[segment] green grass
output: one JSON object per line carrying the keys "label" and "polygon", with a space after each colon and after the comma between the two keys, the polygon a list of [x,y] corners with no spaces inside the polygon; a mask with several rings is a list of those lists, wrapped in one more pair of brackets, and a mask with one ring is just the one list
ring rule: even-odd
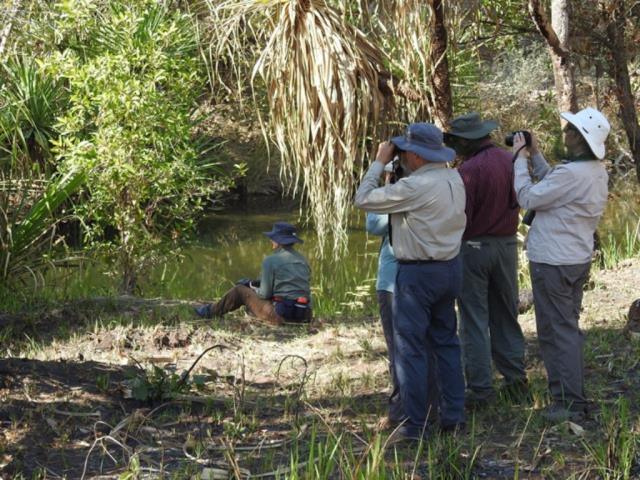
{"label": "green grass", "polygon": [[640,256],[640,215],[635,223],[625,223],[622,232],[618,234],[608,231],[606,237],[602,239],[601,254],[601,264],[607,269],[615,268],[618,264],[624,260]]}

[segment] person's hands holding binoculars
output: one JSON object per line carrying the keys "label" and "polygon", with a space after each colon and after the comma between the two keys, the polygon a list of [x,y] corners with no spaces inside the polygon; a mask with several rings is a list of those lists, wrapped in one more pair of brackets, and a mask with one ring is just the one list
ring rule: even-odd
{"label": "person's hands holding binoculars", "polygon": [[534,155],[539,152],[538,147],[537,138],[530,132],[528,132],[530,137],[530,144],[528,144],[525,135],[522,131],[514,132],[513,139],[513,144],[512,151],[514,154],[521,153],[525,156]]}
{"label": "person's hands holding binoculars", "polygon": [[375,159],[384,165],[385,165],[392,161],[395,155],[395,150],[396,148],[394,144],[389,141],[379,143],[377,154]]}

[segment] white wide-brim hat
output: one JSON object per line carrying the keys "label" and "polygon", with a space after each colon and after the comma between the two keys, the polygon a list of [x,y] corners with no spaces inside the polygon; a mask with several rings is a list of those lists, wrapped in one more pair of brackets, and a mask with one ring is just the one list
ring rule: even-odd
{"label": "white wide-brim hat", "polygon": [[591,107],[588,107],[574,114],[570,112],[563,112],[559,115],[575,127],[582,135],[594,154],[599,159],[603,159],[605,155],[605,142],[610,131],[610,125],[606,117],[599,111]]}

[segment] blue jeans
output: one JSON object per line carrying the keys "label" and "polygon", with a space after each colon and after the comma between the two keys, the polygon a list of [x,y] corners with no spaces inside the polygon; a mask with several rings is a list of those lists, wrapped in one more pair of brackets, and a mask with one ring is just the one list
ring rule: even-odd
{"label": "blue jeans", "polygon": [[464,381],[461,362],[461,351],[457,331],[457,321],[454,304],[461,291],[462,283],[462,267],[460,257],[451,260],[419,264],[399,264],[396,280],[393,308],[395,363],[403,409],[407,419],[405,427],[410,435],[418,435],[425,427],[427,417],[429,389],[428,372],[430,367],[429,352],[434,352],[437,359],[437,378],[441,389],[439,401],[440,405],[440,421],[442,426],[450,426],[464,422]]}

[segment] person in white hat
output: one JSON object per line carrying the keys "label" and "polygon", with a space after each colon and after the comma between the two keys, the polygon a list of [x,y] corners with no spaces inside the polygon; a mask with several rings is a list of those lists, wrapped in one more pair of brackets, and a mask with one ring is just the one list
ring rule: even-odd
{"label": "person in white hat", "polygon": [[[587,412],[587,400],[584,388],[583,348],[584,338],[579,326],[579,314],[582,301],[584,283],[588,278],[594,245],[594,233],[605,208],[608,194],[608,175],[602,161],[605,155],[605,142],[610,130],[610,124],[602,113],[593,108],[587,108],[575,114],[566,112],[560,114],[568,122],[563,129],[563,139],[567,157],[552,169],[539,151],[534,135],[528,147],[523,133],[515,134],[513,148],[517,156],[514,166],[514,185],[520,206],[536,212],[528,234],[526,245],[529,260],[539,345],[547,373],[549,387],[553,403],[542,414],[548,421],[581,420]],[[537,182],[533,183],[528,168],[529,155]]]}

